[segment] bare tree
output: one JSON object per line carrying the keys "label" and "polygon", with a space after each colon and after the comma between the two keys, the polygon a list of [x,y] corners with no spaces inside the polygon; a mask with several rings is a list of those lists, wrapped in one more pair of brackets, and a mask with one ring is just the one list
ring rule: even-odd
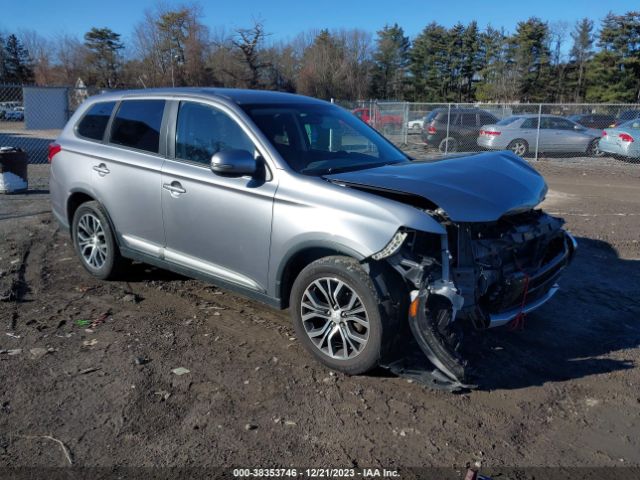
{"label": "bare tree", "polygon": [[147,10],[143,20],[134,28],[134,44],[138,62],[130,66],[130,75],[138,77],[136,82],[146,86],[177,85],[202,85],[210,83],[210,77],[206,64],[206,58],[210,43],[208,29],[201,22],[202,13],[199,5],[189,5],[170,10],[160,6],[153,10]]}
{"label": "bare tree", "polygon": [[34,78],[36,84],[45,86],[54,84],[53,60],[55,55],[55,50],[51,41],[33,30],[24,30],[18,33],[23,43],[28,51],[33,64]]}
{"label": "bare tree", "polygon": [[258,88],[260,85],[260,78],[264,69],[270,65],[264,60],[260,50],[267,35],[261,21],[254,21],[253,27],[247,28],[241,28],[236,30],[234,36],[231,41],[243,63],[245,66],[246,72],[244,80],[248,88]]}

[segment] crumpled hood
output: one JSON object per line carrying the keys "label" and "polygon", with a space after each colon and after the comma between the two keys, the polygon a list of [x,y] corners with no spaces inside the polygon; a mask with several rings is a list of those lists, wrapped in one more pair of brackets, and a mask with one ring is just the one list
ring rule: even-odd
{"label": "crumpled hood", "polygon": [[433,162],[415,161],[350,172],[325,175],[327,179],[334,182],[420,196],[432,202],[445,211],[451,220],[458,222],[482,222],[495,221],[508,212],[523,210],[533,208],[543,200],[548,188],[542,176],[524,161],[511,152],[503,151],[468,155]]}

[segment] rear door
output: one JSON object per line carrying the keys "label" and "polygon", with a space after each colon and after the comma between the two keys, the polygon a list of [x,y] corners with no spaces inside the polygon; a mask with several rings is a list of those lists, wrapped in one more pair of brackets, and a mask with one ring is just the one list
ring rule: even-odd
{"label": "rear door", "polygon": [[119,103],[115,115],[112,120],[108,142],[102,149],[103,155],[92,159],[93,185],[99,200],[108,211],[118,236],[125,246],[157,257],[164,242],[160,195],[160,179],[165,150],[160,140],[163,128],[165,99],[125,99]]}
{"label": "rear door", "polygon": [[[265,291],[267,286],[271,230],[272,208],[276,185],[264,160],[264,156],[251,138],[249,129],[241,124],[227,107],[189,100],[172,103],[172,126],[169,130],[169,156],[163,168],[161,185],[163,214],[166,237],[165,259],[240,286],[259,291]],[[213,173],[210,168],[211,156],[222,150],[247,150],[253,152],[263,166],[256,176],[231,177]]]}
{"label": "rear door", "polygon": [[463,145],[467,147],[471,145],[475,146],[475,144],[478,134],[479,129],[477,115],[474,111],[460,114],[460,135]]}

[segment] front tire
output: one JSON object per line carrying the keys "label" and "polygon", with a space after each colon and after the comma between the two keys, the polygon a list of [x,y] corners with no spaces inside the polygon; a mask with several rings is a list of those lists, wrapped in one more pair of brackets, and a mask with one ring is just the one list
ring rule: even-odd
{"label": "front tire", "polygon": [[596,157],[600,157],[604,156],[604,152],[600,151],[599,146],[599,139],[594,139],[589,145],[587,149],[587,153],[589,156]]}
{"label": "front tire", "polygon": [[362,374],[376,367],[380,360],[384,343],[383,333],[389,337],[390,331],[384,331],[388,322],[381,309],[379,295],[369,275],[355,259],[342,256],[331,256],[319,259],[303,269],[294,282],[290,298],[290,308],[293,325],[299,340],[308,351],[319,361],[330,368],[351,375]]}
{"label": "front tire", "polygon": [[125,261],[120,253],[106,213],[101,205],[94,200],[80,205],[74,214],[72,225],[72,237],[74,248],[84,268],[92,275],[103,280],[116,278],[125,266]]}

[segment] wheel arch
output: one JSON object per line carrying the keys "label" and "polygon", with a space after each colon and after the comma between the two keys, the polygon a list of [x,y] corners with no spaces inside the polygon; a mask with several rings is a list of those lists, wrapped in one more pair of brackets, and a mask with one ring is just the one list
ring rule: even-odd
{"label": "wheel arch", "polygon": [[342,255],[356,259],[357,261],[361,261],[365,258],[361,254],[349,247],[331,242],[314,242],[301,245],[296,248],[289,251],[280,264],[276,276],[276,295],[280,300],[281,307],[286,309],[289,305],[289,298],[292,286],[295,280],[303,269],[311,263],[323,257],[335,255]]}
{"label": "wheel arch", "polygon": [[73,218],[78,208],[85,203],[93,201],[97,202],[101,207],[108,221],[114,236],[116,244],[119,248],[121,246],[120,237],[117,231],[109,213],[102,203],[96,198],[96,196],[84,189],[75,189],[71,194],[67,200],[66,209],[70,235],[73,236]]}

